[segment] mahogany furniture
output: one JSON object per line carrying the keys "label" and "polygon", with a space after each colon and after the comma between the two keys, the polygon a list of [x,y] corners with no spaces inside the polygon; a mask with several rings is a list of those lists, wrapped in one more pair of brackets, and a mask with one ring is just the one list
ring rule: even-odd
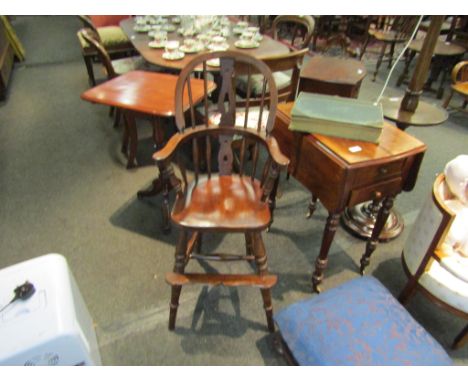
{"label": "mahogany furniture", "polygon": [[[172,222],[177,225],[180,231],[176,248],[174,270],[166,275],[166,280],[171,286],[169,329],[174,329],[182,285],[193,283],[233,286],[247,285],[260,287],[269,331],[275,331],[272,315],[271,290],[278,278],[268,273],[267,258],[261,234],[269,225],[271,218],[269,198],[281,168],[285,168],[289,162],[280,152],[275,139],[271,135],[277,108],[277,89],[271,72],[264,63],[246,54],[228,51],[209,53],[196,56],[181,72],[177,83],[175,102],[175,117],[179,132],[172,137],[163,149],[153,155],[158,165],[168,169],[162,176],[168,176],[168,182],[175,188],[176,198],[171,215]],[[269,92],[269,99],[260,105],[260,114],[268,105],[269,113],[266,128],[263,132],[259,123],[256,130],[247,128],[248,103],[243,123],[236,126],[236,100],[234,84],[236,76],[248,75],[248,87],[253,73],[264,76]],[[245,237],[246,252],[238,255],[226,254],[200,254],[202,235],[209,233],[235,233],[243,233]],[[196,273],[187,273],[185,269],[191,259],[222,261],[243,260],[256,265],[256,274]],[[210,125],[208,117],[209,99],[207,78],[207,60],[220,58],[220,73],[222,78],[217,105],[221,117],[219,125]],[[202,125],[197,125],[195,109],[191,94],[192,74],[201,65],[203,73],[205,94],[203,98],[204,118]],[[241,149],[238,173],[233,173],[233,152],[231,142],[235,136],[241,136],[243,141]],[[245,166],[247,140],[255,144],[252,166]],[[182,174],[182,180],[176,178],[170,166],[172,158],[176,159]],[[186,123],[184,107],[187,97],[191,103]],[[259,150],[266,151],[267,158],[264,163],[260,159]],[[194,173],[190,181],[185,166],[190,166]],[[183,93],[183,88],[189,88],[188,95]],[[184,161],[188,151],[191,155]],[[185,147],[185,156],[180,152]],[[192,251],[197,247],[198,254]]]}
{"label": "mahogany furniture", "polygon": [[[96,27],[89,16],[83,15],[78,16],[84,27],[93,30],[98,37],[98,41],[104,46],[111,58],[115,59],[124,56],[129,56],[135,53],[133,46],[119,26],[112,26]],[[93,46],[91,46],[84,41],[79,34],[77,34],[80,44],[80,46],[87,71],[89,81],[92,86],[96,85],[93,67],[93,62],[98,57],[98,53]]]}
{"label": "mahogany furniture", "polygon": [[[430,74],[425,86],[427,90],[431,89],[432,82],[437,81],[442,72],[442,74],[438,89],[436,90],[438,99],[443,98],[444,88],[444,83],[448,72],[452,69],[456,62],[460,61],[466,50],[464,47],[450,42],[437,40],[433,54]],[[397,86],[401,85],[408,75],[409,67],[416,54],[421,52],[424,40],[422,38],[411,42],[408,48],[409,53],[407,57],[404,70],[397,81]]]}
{"label": "mahogany furniture", "polygon": [[[454,254],[451,246],[445,242],[450,228],[456,217],[455,213],[450,210],[444,200],[450,199],[450,192],[446,186],[444,174],[440,174],[434,182],[431,194],[424,205],[409,235],[402,253],[402,261],[403,267],[408,277],[408,281],[398,298],[402,304],[407,304],[411,296],[418,290],[436,304],[463,318],[468,319],[467,271],[464,264],[457,261],[458,254]],[[451,348],[456,349],[468,343],[468,325],[466,325],[454,340]]]}
{"label": "mahogany furniture", "polygon": [[[169,61],[162,58],[162,54],[164,53],[164,49],[154,49],[149,47],[148,44],[151,40],[147,33],[138,33],[134,31],[134,19],[126,19],[121,22],[120,26],[128,37],[135,48],[143,57],[147,61],[152,64],[177,72],[183,69],[196,55],[187,53],[183,59],[175,61]],[[289,53],[289,49],[286,45],[279,42],[266,35],[264,35],[259,47],[254,49],[239,49],[234,46],[234,42],[238,40],[239,36],[232,33],[227,39],[230,46],[229,49],[238,52],[243,52],[259,59],[267,58],[272,56]],[[182,41],[183,37],[176,32],[168,33],[168,40],[178,40]],[[218,68],[208,67],[208,71],[218,70]]]}
{"label": "mahogany furniture", "polygon": [[[88,90],[81,95],[82,99],[94,103],[98,103],[119,108],[123,111],[125,122],[125,128],[123,137],[122,152],[128,155],[127,168],[132,168],[136,166],[135,162],[138,138],[135,117],[138,115],[149,116],[153,125],[153,139],[157,148],[164,146],[165,134],[161,119],[175,116],[175,105],[174,96],[178,77],[174,75],[141,71],[132,71]],[[163,180],[164,168],[159,166],[159,175],[153,181],[149,190],[139,192],[138,197],[144,197],[153,196],[161,192],[169,192]],[[206,91],[210,92],[216,87],[212,81],[206,82],[194,79],[192,83],[191,94],[193,102],[198,102]],[[163,216],[163,231],[169,231],[170,227],[167,212]],[[184,111],[190,107],[189,102],[186,98],[183,105]]]}
{"label": "mahogany furniture", "polygon": [[[86,91],[80,97],[87,101],[112,106],[122,109],[127,123],[125,127],[122,151],[128,153],[127,168],[132,168],[136,166],[137,132],[135,121],[135,116],[140,114],[152,117],[155,124],[154,136],[156,147],[162,147],[164,140],[164,132],[162,128],[160,118],[174,117],[175,111],[174,97],[177,79],[175,75],[142,71],[131,71]],[[203,80],[194,80],[192,85],[193,99],[199,101],[204,93]],[[210,92],[215,88],[213,82],[208,82]],[[186,99],[185,109],[189,109],[189,104]]]}
{"label": "mahogany furniture", "polygon": [[308,135],[288,131],[293,103],[279,105],[273,136],[277,139],[281,150],[291,161],[288,171],[311,192],[312,198],[309,208],[309,217],[314,211],[319,199],[329,213],[324,231],[320,252],[315,264],[315,270],[312,277],[313,291],[318,292],[328,260],[328,253],[338,224],[339,218],[344,209],[369,200],[382,200],[383,204],[378,213],[372,234],[367,243],[365,252],[361,259],[361,273],[363,273],[377,244],[381,230],[385,224],[394,199],[402,190],[411,191],[414,187],[419,169],[426,147],[423,143],[389,123],[385,125],[378,145],[367,142],[351,140],[316,134]]}
{"label": "mahogany furniture", "polygon": [[[280,15],[275,18],[272,25],[273,38],[278,41],[285,42],[291,49],[301,49],[308,48],[313,35],[315,24],[313,17],[306,15],[301,16],[295,15]],[[287,26],[286,35],[281,33],[283,26]]]}
{"label": "mahogany furniture", "polygon": [[452,81],[450,93],[446,100],[444,102],[443,107],[447,108],[454,93],[455,92],[463,96],[464,97],[463,108],[465,108],[467,104],[468,98],[468,61],[459,62],[453,69],[451,76]]}
{"label": "mahogany furniture", "polygon": [[360,61],[352,59],[347,59],[317,55],[309,60],[301,69],[299,87],[299,91],[311,92],[346,97],[357,98],[362,81],[367,74],[366,68]]}
{"label": "mahogany furniture", "polygon": [[388,68],[392,66],[394,52],[396,44],[400,44],[406,42],[409,38],[417,22],[417,16],[387,16],[381,26],[377,26],[373,28],[369,28],[367,37],[363,45],[360,57],[361,60],[371,39],[375,40],[383,44],[382,46],[373,76],[373,82],[375,80],[384,57],[386,54],[387,47],[390,46]]}
{"label": "mahogany furniture", "polygon": [[[144,62],[140,57],[133,57],[123,58],[115,60],[111,60],[110,56],[106,49],[100,41],[98,34],[94,30],[87,28],[83,28],[78,32],[78,36],[82,39],[87,42],[89,46],[94,48],[96,53],[102,64],[108,80],[117,77],[117,76],[133,70],[142,69]],[[114,121],[114,127],[118,126],[120,119],[120,109],[117,108]],[[114,108],[111,106],[111,115]]]}
{"label": "mahogany furniture", "polygon": [[381,102],[383,108],[384,116],[389,119],[393,120],[400,129],[404,130],[410,125],[430,126],[442,123],[448,118],[448,113],[437,105],[426,102],[420,99],[435,50],[439,41],[439,37],[444,18],[444,16],[432,16],[428,31],[421,45],[421,50],[410,81],[403,97],[383,98]]}

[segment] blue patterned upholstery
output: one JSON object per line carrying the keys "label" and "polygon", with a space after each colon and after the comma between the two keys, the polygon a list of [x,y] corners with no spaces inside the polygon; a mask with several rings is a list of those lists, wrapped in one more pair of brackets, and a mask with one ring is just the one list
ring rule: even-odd
{"label": "blue patterned upholstery", "polygon": [[290,305],[275,315],[275,319],[284,340],[299,365],[451,365],[452,361],[442,347],[420,326],[377,279],[367,276],[346,283],[312,298]]}

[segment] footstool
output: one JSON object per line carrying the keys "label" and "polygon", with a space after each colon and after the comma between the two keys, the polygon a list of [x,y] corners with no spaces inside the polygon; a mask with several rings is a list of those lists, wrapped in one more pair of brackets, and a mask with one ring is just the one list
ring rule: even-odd
{"label": "footstool", "polygon": [[352,280],[312,298],[292,304],[275,315],[275,321],[278,327],[285,353],[292,362],[301,365],[451,365],[452,361],[440,344],[420,325],[412,317],[404,308],[379,281],[370,275]]}

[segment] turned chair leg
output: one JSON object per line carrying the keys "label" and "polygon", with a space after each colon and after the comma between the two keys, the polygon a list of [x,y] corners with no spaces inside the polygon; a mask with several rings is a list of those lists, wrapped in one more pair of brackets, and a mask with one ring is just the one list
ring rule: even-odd
{"label": "turned chair leg", "polygon": [[375,82],[378,72],[383,60],[385,53],[387,45],[384,41],[378,60],[376,64],[376,67],[374,72],[372,81]]}
{"label": "turned chair leg", "polygon": [[[257,232],[252,234],[254,255],[257,267],[257,273],[262,276],[265,276],[269,274],[267,266],[267,257],[264,245],[262,238],[261,233]],[[271,294],[271,288],[261,288],[261,292],[265,311],[268,329],[272,334],[275,330],[273,318],[273,312]]]}
{"label": "turned chair leg", "polygon": [[454,92],[453,89],[450,89],[450,92],[448,96],[443,104],[443,108],[447,109],[448,106],[452,97]]}
{"label": "turned chair leg", "polygon": [[[188,237],[187,231],[182,229],[179,235],[179,239],[176,248],[175,258],[174,273],[183,274],[185,269],[186,262]],[[182,287],[181,285],[172,285],[171,288],[170,314],[169,317],[169,330],[174,330],[179,303],[179,299]]]}

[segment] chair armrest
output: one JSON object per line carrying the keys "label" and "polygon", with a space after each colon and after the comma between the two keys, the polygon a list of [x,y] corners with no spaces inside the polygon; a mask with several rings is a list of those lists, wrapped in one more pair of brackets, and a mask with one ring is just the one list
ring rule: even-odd
{"label": "chair armrest", "polygon": [[455,65],[452,71],[451,78],[452,78],[452,82],[454,85],[457,81],[458,83],[457,79],[460,72],[464,66],[468,65],[468,61],[462,61]]}
{"label": "chair armrest", "polygon": [[281,151],[276,139],[272,136],[270,136],[265,140],[268,148],[269,153],[272,158],[279,166],[283,168],[288,166],[290,162],[289,158],[286,157]]}
{"label": "chair armrest", "polygon": [[[157,162],[165,162],[169,161],[175,153],[179,144],[182,142],[195,137],[209,130],[215,131],[218,130],[221,134],[224,129],[217,126],[211,126],[207,127],[203,125],[192,128],[185,129],[184,132],[173,135],[164,147],[153,155],[153,159]],[[255,136],[264,141],[271,157],[276,164],[283,168],[289,165],[289,159],[281,153],[279,146],[275,138],[272,136],[265,138],[262,134],[248,130],[241,130],[237,133],[247,133],[248,135]]]}

